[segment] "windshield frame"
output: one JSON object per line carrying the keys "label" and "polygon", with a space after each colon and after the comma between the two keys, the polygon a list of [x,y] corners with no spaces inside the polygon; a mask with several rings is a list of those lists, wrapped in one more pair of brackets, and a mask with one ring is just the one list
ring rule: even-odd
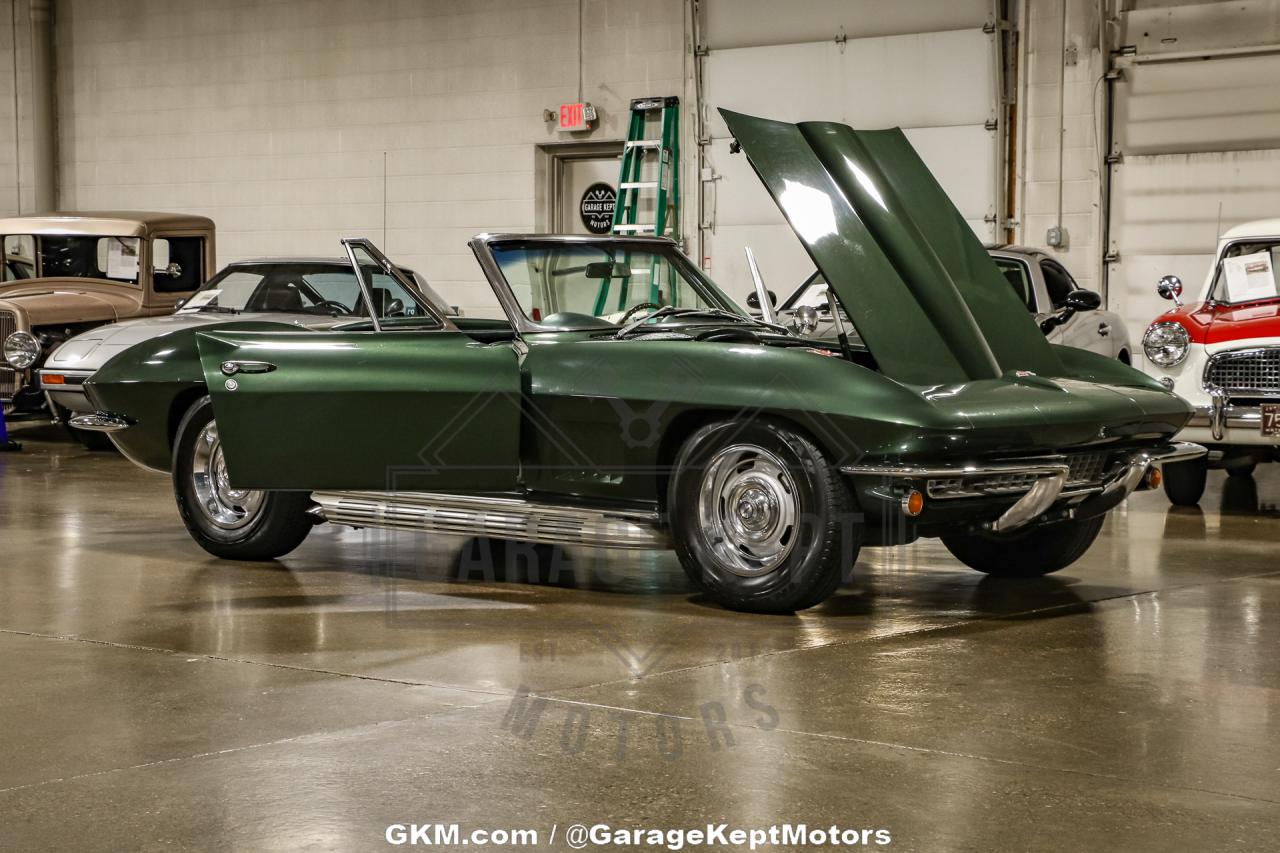
{"label": "windshield frame", "polygon": [[[1216,297],[1221,282],[1225,282],[1224,263],[1228,253],[1233,247],[1243,244],[1253,244],[1265,242],[1273,242],[1276,247],[1280,247],[1280,235],[1254,236],[1237,238],[1223,244],[1218,251],[1215,260],[1214,266],[1203,302],[1210,305],[1240,306],[1263,302],[1272,301],[1280,297],[1280,286],[1276,296],[1270,296],[1238,302],[1234,302]],[[1273,266],[1273,278],[1276,274],[1276,268]]]}
{"label": "windshield frame", "polygon": [[493,253],[493,248],[512,243],[545,243],[552,245],[582,244],[592,246],[607,246],[622,249],[629,248],[662,256],[715,308],[727,311],[751,321],[752,317],[723,291],[680,251],[676,242],[666,237],[526,234],[481,234],[471,240],[469,244],[509,321],[518,333],[593,331],[610,332],[623,327],[599,318],[597,323],[578,325],[547,325],[531,319],[520,304]]}

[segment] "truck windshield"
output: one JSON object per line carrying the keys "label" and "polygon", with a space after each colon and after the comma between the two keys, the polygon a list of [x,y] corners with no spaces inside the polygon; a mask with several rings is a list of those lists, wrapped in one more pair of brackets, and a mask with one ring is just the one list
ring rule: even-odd
{"label": "truck windshield", "polygon": [[1280,265],[1280,237],[1237,242],[1227,246],[1218,263],[1209,295],[1210,301],[1232,304],[1277,298],[1280,294],[1280,279],[1276,270]]}

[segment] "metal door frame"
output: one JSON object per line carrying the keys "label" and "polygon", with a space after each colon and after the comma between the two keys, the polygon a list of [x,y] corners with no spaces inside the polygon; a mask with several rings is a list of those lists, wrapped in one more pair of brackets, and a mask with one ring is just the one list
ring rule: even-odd
{"label": "metal door frame", "polygon": [[540,233],[567,233],[560,219],[561,193],[565,164],[571,161],[602,159],[609,157],[620,157],[625,146],[622,139],[593,141],[536,144],[534,177],[535,183],[535,210],[534,229]]}

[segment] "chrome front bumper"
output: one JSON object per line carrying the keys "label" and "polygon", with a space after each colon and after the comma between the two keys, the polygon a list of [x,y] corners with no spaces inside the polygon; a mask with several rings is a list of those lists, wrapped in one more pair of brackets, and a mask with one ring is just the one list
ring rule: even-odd
{"label": "chrome front bumper", "polygon": [[103,412],[96,412],[91,414],[82,414],[71,417],[69,423],[72,427],[88,431],[110,433],[125,429],[133,424],[124,417]]}
{"label": "chrome front bumper", "polygon": [[942,466],[918,466],[887,464],[851,465],[840,468],[845,474],[881,477],[896,480],[926,480],[936,478],[972,478],[1017,475],[1033,478],[1016,502],[985,527],[994,532],[1009,532],[1022,527],[1042,516],[1062,497],[1076,497],[1080,502],[1068,512],[1075,515],[1082,507],[1102,512],[1120,502],[1138,486],[1152,465],[1198,458],[1207,452],[1203,446],[1187,442],[1174,442],[1162,447],[1136,452],[1110,472],[1104,480],[1086,488],[1066,489],[1070,466],[1066,456],[1040,458],[1021,462]]}
{"label": "chrome front bumper", "polygon": [[1215,390],[1210,393],[1210,405],[1197,407],[1187,426],[1193,428],[1209,428],[1214,440],[1220,441],[1224,439],[1227,429],[1243,429],[1255,432],[1260,432],[1262,417],[1260,406],[1237,405],[1231,403],[1225,393]]}

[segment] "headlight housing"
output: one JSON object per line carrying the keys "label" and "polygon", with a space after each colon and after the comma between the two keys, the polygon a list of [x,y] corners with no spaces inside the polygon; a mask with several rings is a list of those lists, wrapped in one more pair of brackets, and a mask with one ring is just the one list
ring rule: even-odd
{"label": "headlight housing", "polygon": [[1143,337],[1143,348],[1148,359],[1155,364],[1164,367],[1171,367],[1180,363],[1186,358],[1190,345],[1189,335],[1183,325],[1172,322],[1163,322],[1150,325]]}
{"label": "headlight housing", "polygon": [[22,370],[30,367],[36,363],[41,353],[41,346],[38,340],[28,332],[18,331],[8,335],[3,344],[3,352],[5,360],[15,369]]}

